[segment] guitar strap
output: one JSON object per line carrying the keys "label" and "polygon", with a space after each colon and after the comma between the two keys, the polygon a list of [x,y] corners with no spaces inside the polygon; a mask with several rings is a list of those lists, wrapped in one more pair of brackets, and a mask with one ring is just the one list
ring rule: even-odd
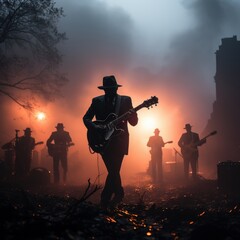
{"label": "guitar strap", "polygon": [[121,100],[121,96],[119,95],[117,95],[116,104],[115,109],[115,113],[118,117],[119,113]]}

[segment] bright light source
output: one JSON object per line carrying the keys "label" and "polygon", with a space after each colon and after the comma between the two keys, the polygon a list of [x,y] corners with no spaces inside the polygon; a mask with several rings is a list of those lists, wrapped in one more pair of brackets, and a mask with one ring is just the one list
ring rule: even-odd
{"label": "bright light source", "polygon": [[141,128],[146,131],[154,131],[154,127],[155,129],[157,124],[156,121],[156,119],[152,117],[143,117],[141,120],[141,126],[142,124]]}
{"label": "bright light source", "polygon": [[41,112],[39,112],[36,114],[36,118],[40,121],[44,120],[46,117],[45,113]]}

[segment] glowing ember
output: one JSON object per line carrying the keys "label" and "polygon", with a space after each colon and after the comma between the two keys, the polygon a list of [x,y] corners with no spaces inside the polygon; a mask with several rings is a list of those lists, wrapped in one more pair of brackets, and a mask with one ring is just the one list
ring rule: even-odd
{"label": "glowing ember", "polygon": [[153,234],[151,232],[147,232],[146,234],[147,236],[151,236]]}
{"label": "glowing ember", "polygon": [[203,211],[203,212],[199,214],[199,216],[203,216],[205,213],[205,211]]}

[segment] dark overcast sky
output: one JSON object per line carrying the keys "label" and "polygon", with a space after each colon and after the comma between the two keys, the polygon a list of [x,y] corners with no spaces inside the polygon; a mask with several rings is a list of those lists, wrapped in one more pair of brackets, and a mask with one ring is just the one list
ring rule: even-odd
{"label": "dark overcast sky", "polygon": [[234,35],[239,35],[240,5],[235,1],[205,0],[187,1],[174,1],[174,3],[167,1],[156,1],[152,0],[146,1],[109,1],[87,0],[75,1],[58,1],[59,6],[63,7],[66,15],[61,22],[61,28],[67,33],[68,39],[64,44],[63,49],[68,73],[72,81],[69,86],[71,97],[67,99],[72,103],[80,94],[79,89],[85,89],[91,83],[95,85],[100,84],[103,75],[114,74],[126,84],[135,84],[135,91],[140,93],[147,88],[149,90],[159,88],[159,92],[167,91],[170,98],[175,100],[183,109],[188,106],[188,101],[197,105],[201,116],[205,114],[201,122],[205,121],[211,110],[215,95],[214,75],[215,71],[215,52],[220,44],[222,37],[230,37]]}

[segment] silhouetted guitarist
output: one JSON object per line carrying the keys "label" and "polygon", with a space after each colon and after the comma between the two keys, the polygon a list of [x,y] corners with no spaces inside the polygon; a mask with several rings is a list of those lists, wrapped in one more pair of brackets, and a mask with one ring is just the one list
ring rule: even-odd
{"label": "silhouetted guitarist", "polygon": [[131,109],[133,109],[131,97],[127,96],[121,96],[117,94],[118,87],[122,87],[117,82],[114,76],[107,76],[103,78],[103,85],[98,87],[99,89],[104,90],[105,94],[94,98],[93,97],[91,105],[84,116],[83,119],[85,125],[92,133],[96,132],[95,136],[91,137],[97,137],[97,132],[103,133],[107,130],[105,125],[97,124],[93,122],[93,118],[99,121],[104,121],[111,114],[115,114],[118,116],[127,113],[129,114],[129,118],[121,122],[117,127],[123,130],[117,133],[118,134],[113,134],[107,144],[104,148],[100,153],[108,172],[104,188],[101,194],[101,205],[104,207],[117,204],[122,201],[124,196],[124,192],[121,181],[120,172],[121,166],[124,156],[128,154],[129,139],[129,135],[127,123],[129,123],[134,127],[138,122],[138,118],[136,112]]}
{"label": "silhouetted guitarist", "polygon": [[24,135],[20,137],[16,136],[15,150],[16,154],[15,163],[15,173],[18,178],[26,178],[28,175],[30,171],[32,159],[32,152],[36,144],[35,141],[35,137],[34,139],[31,135],[32,132],[30,128],[26,128],[24,131]]}
{"label": "silhouetted guitarist", "polygon": [[205,138],[201,140],[200,141],[199,134],[191,131],[192,126],[188,123],[189,124],[185,124],[186,133],[183,133],[178,142],[179,147],[180,147],[184,162],[184,174],[185,180],[188,180],[189,176],[189,163],[191,166],[192,172],[192,176],[193,180],[196,180],[197,176],[197,172],[198,160],[199,155],[198,146],[200,146],[205,143],[206,143],[206,138]]}
{"label": "silhouetted guitarist", "polygon": [[55,184],[59,184],[60,180],[59,166],[60,162],[63,169],[63,182],[65,185],[67,180],[68,162],[68,157],[67,159],[68,151],[68,147],[72,145],[73,145],[69,132],[65,131],[63,123],[58,123],[56,127],[57,131],[52,132],[50,137],[48,138],[47,143],[47,144],[49,155],[53,157],[53,166],[54,182]]}
{"label": "silhouetted guitarist", "polygon": [[158,134],[160,134],[160,131],[157,127],[154,131],[154,136],[151,136],[148,141],[147,146],[151,148],[150,153],[151,154],[150,171],[152,178],[153,183],[162,183],[163,181],[163,176],[162,157],[162,148],[168,143],[172,143],[172,141],[166,142],[164,142],[162,137]]}

